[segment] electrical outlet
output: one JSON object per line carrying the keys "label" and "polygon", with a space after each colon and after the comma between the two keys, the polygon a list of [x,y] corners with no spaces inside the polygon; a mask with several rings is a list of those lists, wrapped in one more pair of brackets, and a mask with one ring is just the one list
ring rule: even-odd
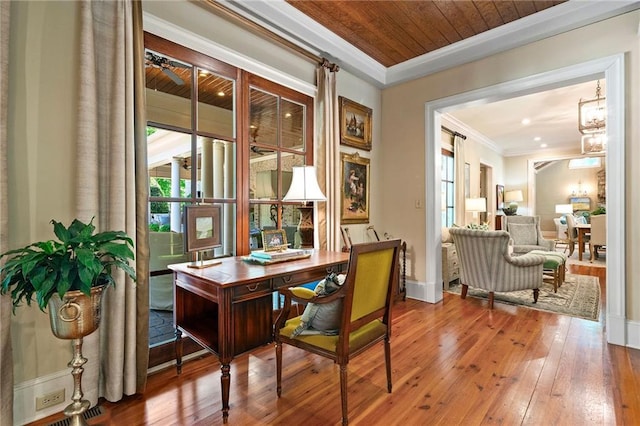
{"label": "electrical outlet", "polygon": [[65,400],[65,389],[61,389],[50,393],[36,398],[36,411],[44,409],[64,402]]}

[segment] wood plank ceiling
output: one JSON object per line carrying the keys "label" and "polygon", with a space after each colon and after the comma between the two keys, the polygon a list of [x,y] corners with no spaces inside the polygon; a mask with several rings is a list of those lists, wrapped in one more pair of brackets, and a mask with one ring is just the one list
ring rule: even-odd
{"label": "wood plank ceiling", "polygon": [[386,67],[395,65],[535,13],[564,2],[565,1],[529,1],[525,0],[507,1],[462,1],[458,0],[426,1],[369,1],[349,0],[345,1],[327,0],[286,0],[289,4],[319,23]]}

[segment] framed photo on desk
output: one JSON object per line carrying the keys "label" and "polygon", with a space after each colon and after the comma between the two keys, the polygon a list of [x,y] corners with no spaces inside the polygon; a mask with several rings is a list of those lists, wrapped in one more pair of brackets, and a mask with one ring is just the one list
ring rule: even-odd
{"label": "framed photo on desk", "polygon": [[221,205],[187,205],[184,207],[185,243],[185,252],[191,252],[211,249],[221,246]]}

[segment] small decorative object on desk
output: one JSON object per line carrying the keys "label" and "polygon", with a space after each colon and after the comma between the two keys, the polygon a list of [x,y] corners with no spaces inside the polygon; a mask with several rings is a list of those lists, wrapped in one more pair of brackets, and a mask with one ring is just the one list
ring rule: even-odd
{"label": "small decorative object on desk", "polygon": [[264,252],[273,252],[286,250],[288,246],[285,230],[280,229],[274,230],[262,230],[262,237]]}
{"label": "small decorative object on desk", "polygon": [[278,259],[282,259],[299,256],[305,253],[305,251],[301,249],[282,249],[284,250],[275,251],[255,250],[251,252],[251,256],[262,259],[273,260]]}

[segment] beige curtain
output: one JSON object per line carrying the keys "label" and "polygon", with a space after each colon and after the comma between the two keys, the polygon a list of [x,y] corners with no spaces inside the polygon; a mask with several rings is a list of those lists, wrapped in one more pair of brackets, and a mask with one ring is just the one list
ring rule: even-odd
{"label": "beige curtain", "polygon": [[321,118],[317,152],[318,153],[317,166],[318,182],[328,200],[324,203],[318,203],[318,224],[320,245],[320,249],[340,250],[340,221],[340,195],[338,182],[340,178],[339,157],[338,102],[336,88],[336,77],[339,67],[326,60],[317,68],[318,99],[317,103]]}
{"label": "beige curtain", "polygon": [[[78,218],[87,222],[93,217],[98,230],[125,230],[136,242],[137,283],[133,282],[120,271],[116,277],[117,285],[106,292],[99,331],[84,339],[83,353],[88,360],[83,377],[83,388],[87,390],[85,397],[95,404],[98,397],[103,396],[111,402],[145,389],[148,352],[148,239],[145,225],[137,229],[137,224],[146,223],[146,205],[147,193],[146,180],[136,178],[136,169],[142,167],[141,174],[146,175],[146,158],[139,158],[139,145],[145,145],[143,90],[144,80],[140,81],[143,54],[141,6],[138,1],[122,0],[83,1],[81,8],[79,112],[78,117],[76,208]],[[137,203],[136,195],[146,201]]]}
{"label": "beige curtain", "polygon": [[[7,251],[8,224],[7,143],[8,67],[9,56],[10,12],[11,2],[0,1],[0,253]],[[11,337],[10,331],[12,306],[10,295],[0,296],[0,426],[13,426],[13,367]]]}
{"label": "beige curtain", "polygon": [[454,186],[454,195],[455,223],[456,224],[463,227],[466,223],[465,202],[465,165],[464,142],[464,137],[456,133],[454,136],[454,165],[455,169]]}

